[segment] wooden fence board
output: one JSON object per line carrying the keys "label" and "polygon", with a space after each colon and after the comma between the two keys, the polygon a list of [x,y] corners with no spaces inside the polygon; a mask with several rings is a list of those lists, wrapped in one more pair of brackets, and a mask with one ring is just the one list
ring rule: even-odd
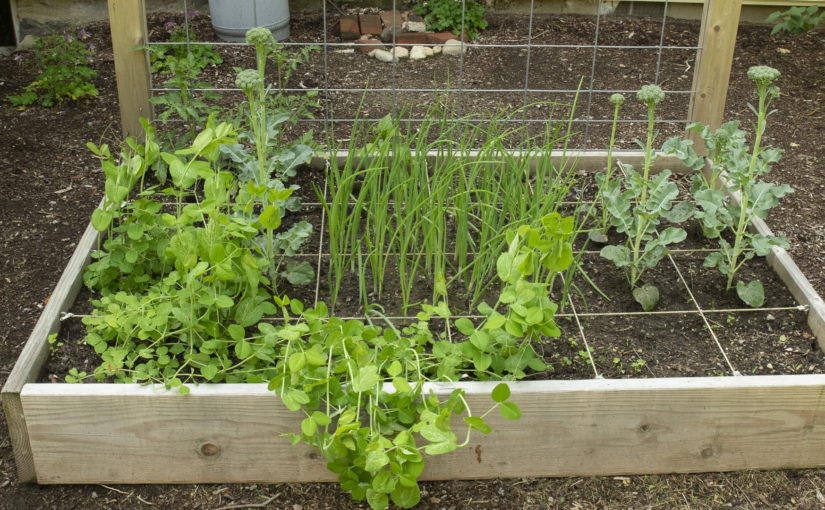
{"label": "wooden fence board", "polygon": [[[492,418],[493,431],[489,436],[474,435],[469,447],[430,460],[422,479],[478,479],[498,477],[573,476],[764,469],[825,466],[825,375],[803,375],[629,380],[535,381],[512,383],[513,400],[522,407],[523,419],[514,421]],[[94,385],[29,384],[21,394],[39,483],[168,483],[333,481],[322,457],[307,446],[294,447],[279,434],[298,431],[301,414],[288,412],[264,385],[201,385],[184,397],[173,392],[134,385]],[[471,406],[477,413],[487,409],[492,383],[463,383]],[[448,392],[452,385],[439,385],[441,394]]]}

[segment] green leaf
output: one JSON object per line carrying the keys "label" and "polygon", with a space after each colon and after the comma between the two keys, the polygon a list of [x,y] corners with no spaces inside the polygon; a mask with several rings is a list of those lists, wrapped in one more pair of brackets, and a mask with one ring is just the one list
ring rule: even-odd
{"label": "green leaf", "polygon": [[331,424],[331,418],[327,415],[319,411],[314,411],[311,415],[314,422],[318,425],[323,427]]}
{"label": "green leaf", "polygon": [[601,257],[610,260],[618,267],[624,267],[631,264],[631,255],[630,251],[626,246],[614,245],[609,245],[602,248],[600,252]]}
{"label": "green leaf", "polygon": [[491,394],[491,398],[496,402],[501,403],[505,401],[510,398],[511,392],[509,386],[505,383],[499,383],[493,390]]}
{"label": "green leaf", "polygon": [[309,436],[314,436],[317,430],[317,426],[315,422],[310,416],[301,421],[301,430],[304,435]]}
{"label": "green leaf", "polygon": [[473,322],[466,318],[460,318],[455,321],[455,325],[458,330],[463,334],[468,336],[472,334],[475,330],[475,325],[474,327]]}
{"label": "green leaf", "polygon": [[218,295],[215,300],[215,305],[220,308],[231,308],[234,304],[234,300],[230,297],[226,295]]}
{"label": "green leaf", "polygon": [[364,469],[371,473],[375,473],[386,465],[389,464],[390,460],[384,449],[380,447],[367,453]]}
{"label": "green leaf", "polygon": [[268,205],[264,211],[259,215],[259,220],[263,228],[271,230],[275,230],[280,226],[281,222],[281,217],[278,208],[272,205]]}
{"label": "green leaf", "polygon": [[207,380],[211,381],[215,376],[218,372],[218,368],[213,365],[205,365],[200,368],[201,375]]}
{"label": "green leaf", "polygon": [[522,414],[520,409],[518,405],[512,402],[502,402],[500,405],[500,413],[502,417],[508,420],[516,420],[520,419]]}
{"label": "green leaf", "polygon": [[683,201],[674,206],[668,211],[663,212],[662,216],[669,221],[673,223],[681,223],[692,217],[695,211],[695,205],[690,201]]}
{"label": "green leaf", "polygon": [[391,376],[391,377],[395,377],[401,374],[403,368],[401,364],[398,360],[394,360],[387,369],[387,374]]}
{"label": "green leaf", "polygon": [[656,307],[659,299],[659,291],[653,284],[647,284],[633,289],[633,297],[642,307],[644,311],[649,311]]}
{"label": "green leaf", "polygon": [[756,308],[762,306],[764,303],[764,289],[760,281],[756,280],[753,280],[747,284],[741,281],[737,282],[736,289],[738,295],[743,302],[752,307]]}
{"label": "green leaf", "polygon": [[290,355],[288,361],[289,370],[292,372],[298,372],[306,366],[306,355],[302,352],[298,352]]}
{"label": "green leaf", "polygon": [[307,261],[297,262],[290,261],[286,264],[286,269],[280,273],[293,285],[304,285],[314,281],[315,273],[311,265]]}
{"label": "green leaf", "polygon": [[387,494],[382,492],[377,491],[373,489],[366,489],[366,499],[372,510],[385,510],[389,504],[389,500]]}
{"label": "green leaf", "polygon": [[228,333],[233,340],[239,341],[245,339],[245,329],[241,326],[237,324],[230,324],[227,328]]}
{"label": "green leaf", "polygon": [[352,384],[353,390],[360,393],[371,390],[380,380],[378,373],[377,367],[373,365],[368,365],[368,366],[360,368]]}
{"label": "green leaf", "polygon": [[420,490],[418,484],[405,485],[402,478],[402,483],[399,483],[390,495],[393,502],[401,508],[412,508],[420,502]]}
{"label": "green leaf", "polygon": [[111,212],[100,209],[95,209],[92,214],[91,221],[94,228],[98,231],[102,232],[108,230],[109,226],[111,223],[113,217]]}
{"label": "green leaf", "polygon": [[473,429],[477,430],[484,434],[489,434],[492,430],[490,426],[486,424],[482,418],[477,416],[470,417],[465,417],[464,422]]}
{"label": "green leaf", "polygon": [[431,443],[425,446],[424,451],[429,455],[438,455],[448,453],[455,450],[458,446],[455,441],[450,442],[446,440],[445,442]]}
{"label": "green leaf", "polygon": [[400,377],[396,377],[392,379],[392,383],[397,392],[402,393],[408,393],[412,391],[412,388],[406,378]]}
{"label": "green leaf", "polygon": [[[373,479],[371,485],[374,490],[385,494],[385,496],[394,490],[397,483],[397,479],[393,477],[391,472],[386,470],[381,470]],[[388,503],[386,500],[385,505]]]}
{"label": "green leaf", "polygon": [[245,341],[241,341],[235,344],[234,351],[236,356],[240,359],[244,359],[248,358],[253,355],[254,350],[251,344]]}

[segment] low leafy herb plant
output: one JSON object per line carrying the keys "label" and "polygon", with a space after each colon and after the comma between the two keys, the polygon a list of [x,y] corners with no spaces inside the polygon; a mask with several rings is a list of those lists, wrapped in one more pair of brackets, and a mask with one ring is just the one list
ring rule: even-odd
{"label": "low leafy herb plant", "polygon": [[799,35],[814,29],[825,17],[825,10],[820,12],[819,6],[795,6],[783,11],[775,11],[764,21],[775,24],[771,32],[771,36],[781,31],[786,31],[794,34]]}
{"label": "low leafy herb plant", "polygon": [[677,227],[668,227],[660,233],[657,228],[663,218],[675,223],[680,223],[692,215],[691,203],[683,202],[674,207],[673,202],[679,193],[676,184],[670,181],[671,171],[664,170],[655,175],[650,176],[650,169],[655,156],[653,150],[655,106],[664,98],[664,92],[657,85],[646,85],[639,90],[636,97],[648,106],[648,126],[643,173],[638,173],[629,165],[624,165],[625,178],[622,186],[602,187],[602,201],[610,216],[610,220],[617,232],[626,235],[625,244],[605,246],[600,252],[601,256],[613,262],[618,267],[624,268],[635,300],[648,312],[656,306],[659,296],[658,288],[652,283],[639,284],[645,271],[656,266],[663,257],[669,253],[668,246],[683,241],[686,237],[685,231]]}
{"label": "low leafy herb plant", "polygon": [[[700,221],[706,236],[717,241],[720,249],[708,255],[703,263],[705,267],[716,268],[727,277],[726,290],[734,287],[735,274],[748,259],[769,254],[772,246],[790,247],[784,237],[763,235],[749,231],[750,222],[757,217],[764,219],[781,198],[793,191],[787,184],[778,185],[760,179],[770,172],[771,167],[781,156],[782,150],[762,146],[762,140],[766,127],[772,100],[779,96],[779,88],[771,84],[781,75],[778,70],[765,66],[754,66],[749,69],[748,76],[757,86],[758,106],[748,105],[757,117],[753,148],[749,150],[738,121],[728,122],[715,132],[701,124],[693,124],[688,128],[699,133],[707,148],[713,165],[709,177],[700,172],[693,177],[692,193],[697,207],[695,214]],[[687,165],[699,170],[705,165],[693,149],[691,141],[673,137],[662,147],[665,152],[677,155]],[[742,280],[735,282],[737,294],[749,306],[758,307],[764,303],[764,290],[760,281],[754,280],[746,283]],[[725,184],[721,184],[720,176],[724,178]]]}
{"label": "low leafy herb plant", "polygon": [[428,0],[413,7],[415,13],[423,17],[428,30],[439,32],[444,31],[450,31],[455,34],[461,34],[462,29],[470,42],[479,36],[480,31],[487,27],[487,22],[483,19],[484,11],[483,6],[474,0],[457,1],[453,0]]}
{"label": "low leafy herb plant", "polygon": [[53,34],[37,39],[33,56],[41,70],[35,80],[25,88],[21,94],[7,96],[14,106],[27,106],[39,102],[42,106],[49,107],[59,104],[66,100],[77,100],[88,97],[93,98],[98,96],[98,90],[91,80],[97,77],[97,72],[86,64],[93,62],[94,44],[88,41],[89,35],[82,27],[77,33]]}

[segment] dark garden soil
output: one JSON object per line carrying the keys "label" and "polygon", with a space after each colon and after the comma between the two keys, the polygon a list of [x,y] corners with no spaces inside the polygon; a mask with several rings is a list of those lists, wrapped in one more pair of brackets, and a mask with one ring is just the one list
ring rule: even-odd
{"label": "dark garden soil", "polygon": [[[51,108],[13,109],[4,98],[0,114],[0,244],[0,384],[4,383],[102,193],[103,178],[98,162],[85,147],[86,142],[119,144],[119,113],[107,23],[85,26],[96,46],[99,99]],[[791,311],[733,313],[723,310],[742,307],[718,275],[702,271],[700,255],[675,254],[681,277],[665,262],[650,276],[664,282],[660,311],[687,311],[692,305],[677,288],[685,279],[706,314],[713,338],[701,317],[691,312],[658,317],[601,315],[585,317],[582,328],[611,335],[585,335],[597,371],[607,377],[700,376],[730,374],[728,362],[742,374],[822,372],[824,361],[804,323],[804,313]],[[825,130],[825,41],[820,34],[769,37],[770,27],[745,25],[740,28],[725,118],[751,123],[746,105],[755,95],[745,72],[750,65],[769,64],[783,72],[779,82],[783,95],[773,103],[778,112],[769,118],[768,142],[787,151],[772,173],[775,180],[796,188],[767,220],[776,233],[788,237],[792,256],[820,294],[825,294],[825,176],[819,167],[825,153],[821,140]],[[825,503],[825,470],[589,478],[425,482],[421,508],[822,508]],[[145,506],[180,509],[242,508],[269,500],[268,508],[362,508],[332,484],[253,484],[164,486],[30,486],[18,484],[9,436],[0,432],[0,508],[136,508]],[[447,58],[401,63],[396,70],[358,53],[329,52],[329,86],[338,88],[391,87],[426,88],[449,81],[470,88],[496,89],[524,87],[524,54],[517,49],[470,50],[463,73]],[[534,49],[531,55],[530,88],[576,89],[581,76],[589,77],[591,49]],[[599,54],[593,88],[636,88],[655,79],[656,53],[607,50]],[[554,377],[577,378],[594,376],[578,323],[564,316],[558,320],[565,334],[544,349]],[[589,271],[615,283],[603,285],[609,301],[583,286],[585,296],[573,298],[578,311],[625,311],[637,309],[627,297],[624,278],[593,255]],[[533,28],[534,43],[591,44],[594,24],[588,17],[538,17]],[[658,45],[660,20],[611,18],[602,21],[600,45]],[[667,91],[689,90],[694,54],[682,49],[663,52],[659,80]],[[489,25],[479,43],[511,43],[525,41],[527,18],[488,14]],[[29,53],[22,61],[0,57],[0,96],[16,93],[34,78]],[[524,104],[522,93],[466,93],[462,100],[463,112],[492,111],[501,106]],[[206,79],[218,86],[232,86],[235,79],[228,66],[248,64],[249,56],[243,49],[225,48],[223,68],[207,71]],[[426,97],[376,93],[365,100],[362,115],[380,118],[392,104],[418,104]],[[745,270],[765,282],[768,307],[785,307],[793,304],[777,280],[757,261]],[[699,23],[667,20],[665,45],[695,46]],[[293,17],[292,42],[321,40],[323,25],[318,17]],[[336,92],[329,99],[337,119],[355,116],[361,93]],[[312,87],[324,84],[323,66],[316,61],[295,73],[290,86]],[[682,119],[688,96],[672,94],[659,113],[662,119]],[[68,349],[57,353],[45,377],[81,363]],[[622,125],[619,145],[630,149],[642,126]],[[605,97],[594,95],[590,115],[598,119],[611,115]],[[165,16],[151,16],[152,41],[163,39]],[[590,147],[604,147],[605,127],[588,130]],[[201,38],[215,40],[207,21],[197,20],[194,28]],[[638,119],[643,114],[630,98],[624,115]],[[317,212],[309,209],[292,218],[317,223]],[[659,142],[682,125],[662,123]],[[303,175],[305,199],[310,200],[309,186],[320,174]],[[547,115],[546,107],[528,110],[531,118]],[[573,99],[537,94],[532,100]],[[338,42],[332,20],[329,27],[330,42]],[[336,128],[336,140],[348,137],[348,130]],[[717,340],[728,355],[726,361],[715,347]],[[573,146],[585,143],[581,132]],[[0,415],[0,430],[5,431],[5,418]]]}

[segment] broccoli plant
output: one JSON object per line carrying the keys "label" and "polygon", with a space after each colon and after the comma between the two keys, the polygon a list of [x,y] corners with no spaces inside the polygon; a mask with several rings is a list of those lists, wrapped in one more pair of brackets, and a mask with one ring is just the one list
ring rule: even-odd
{"label": "broccoli plant", "polygon": [[648,269],[655,267],[662,258],[669,253],[668,245],[683,241],[687,235],[683,229],[676,227],[668,227],[660,233],[656,230],[662,217],[674,223],[679,223],[692,216],[692,207],[687,201],[673,207],[673,202],[679,193],[676,184],[669,180],[671,172],[666,169],[651,177],[650,171],[655,155],[653,151],[654,129],[654,117],[656,105],[663,100],[665,95],[661,88],[655,85],[645,85],[638,91],[637,98],[646,104],[648,109],[648,127],[643,170],[641,174],[637,172],[629,165],[623,165],[625,175],[623,186],[602,187],[602,201],[609,214],[611,223],[620,234],[625,234],[627,240],[622,245],[606,245],[600,252],[601,256],[613,262],[618,267],[624,268],[635,300],[647,311],[655,308],[659,297],[658,287],[651,283],[639,284],[643,273]]}
{"label": "broccoli plant", "polygon": [[[693,179],[692,193],[697,207],[695,215],[700,221],[706,237],[717,240],[720,249],[709,254],[704,261],[704,267],[716,268],[727,277],[726,290],[732,289],[736,272],[755,255],[766,256],[773,246],[788,248],[788,241],[783,237],[759,234],[749,231],[750,222],[756,217],[764,218],[783,196],[793,191],[787,184],[777,185],[759,179],[770,172],[770,165],[780,160],[781,149],[763,147],[762,142],[771,103],[779,94],[779,88],[771,84],[781,75],[778,70],[765,66],[754,66],[749,69],[748,76],[756,85],[758,96],[758,106],[748,105],[756,116],[754,143],[753,149],[749,153],[744,134],[737,121],[727,123],[714,133],[706,126],[698,123],[688,127],[698,132],[708,148],[712,163],[710,177],[698,172]],[[665,142],[664,152],[677,155],[682,161],[696,169],[701,168],[701,162],[689,141],[675,137]],[[764,303],[764,288],[757,279],[747,283],[740,281],[735,283],[738,296],[750,306],[757,307]]]}

